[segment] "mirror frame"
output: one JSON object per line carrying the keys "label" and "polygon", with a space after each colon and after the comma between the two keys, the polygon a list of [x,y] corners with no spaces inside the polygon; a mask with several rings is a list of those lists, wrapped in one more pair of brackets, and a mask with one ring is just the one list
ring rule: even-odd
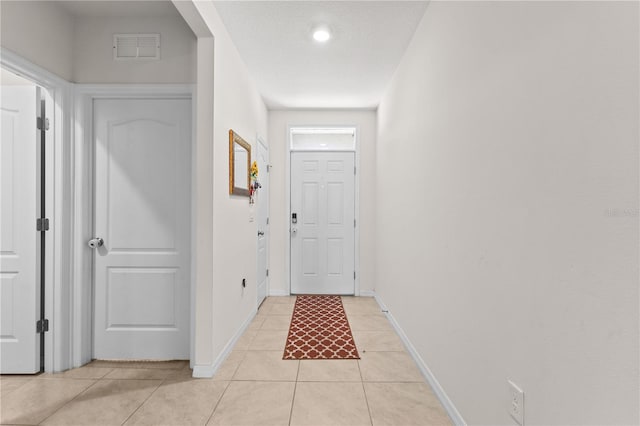
{"label": "mirror frame", "polygon": [[[250,193],[249,189],[250,185],[251,149],[251,145],[248,143],[230,128],[229,133],[229,194],[249,197]],[[247,151],[246,177],[247,176],[246,182],[235,182],[235,147],[236,143]]]}

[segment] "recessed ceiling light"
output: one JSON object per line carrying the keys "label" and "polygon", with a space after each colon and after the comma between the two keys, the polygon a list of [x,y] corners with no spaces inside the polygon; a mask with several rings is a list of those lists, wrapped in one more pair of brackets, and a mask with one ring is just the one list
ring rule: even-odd
{"label": "recessed ceiling light", "polygon": [[314,40],[318,41],[323,43],[328,41],[331,37],[331,35],[328,29],[324,28],[318,28],[313,32],[313,36]]}

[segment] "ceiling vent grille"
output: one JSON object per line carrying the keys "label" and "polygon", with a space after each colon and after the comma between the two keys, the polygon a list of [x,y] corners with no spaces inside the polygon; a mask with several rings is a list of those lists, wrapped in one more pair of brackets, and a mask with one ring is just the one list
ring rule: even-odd
{"label": "ceiling vent grille", "polygon": [[113,39],[113,54],[114,60],[155,60],[160,59],[160,34],[114,34]]}

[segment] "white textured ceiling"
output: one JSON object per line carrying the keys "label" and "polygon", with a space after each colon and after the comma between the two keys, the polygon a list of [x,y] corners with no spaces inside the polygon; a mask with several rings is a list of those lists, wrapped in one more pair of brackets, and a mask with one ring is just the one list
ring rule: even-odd
{"label": "white textured ceiling", "polygon": [[[376,108],[427,7],[427,1],[213,1],[269,108]],[[334,37],[326,44],[317,44],[311,37],[312,29],[318,25],[328,25]]]}

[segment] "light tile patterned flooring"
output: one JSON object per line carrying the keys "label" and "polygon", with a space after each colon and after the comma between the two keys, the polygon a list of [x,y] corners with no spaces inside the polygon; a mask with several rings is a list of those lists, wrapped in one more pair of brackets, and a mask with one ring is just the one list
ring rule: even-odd
{"label": "light tile patterned flooring", "polygon": [[38,376],[0,376],[0,420],[2,424],[99,425],[323,425],[447,425],[451,422],[373,298],[343,297],[343,302],[361,358],[357,360],[281,360],[296,297],[270,297],[263,304],[254,320],[238,341],[233,351],[212,379],[193,379],[187,362],[179,361],[152,363],[95,361],[85,366],[58,374],[45,374]]}

